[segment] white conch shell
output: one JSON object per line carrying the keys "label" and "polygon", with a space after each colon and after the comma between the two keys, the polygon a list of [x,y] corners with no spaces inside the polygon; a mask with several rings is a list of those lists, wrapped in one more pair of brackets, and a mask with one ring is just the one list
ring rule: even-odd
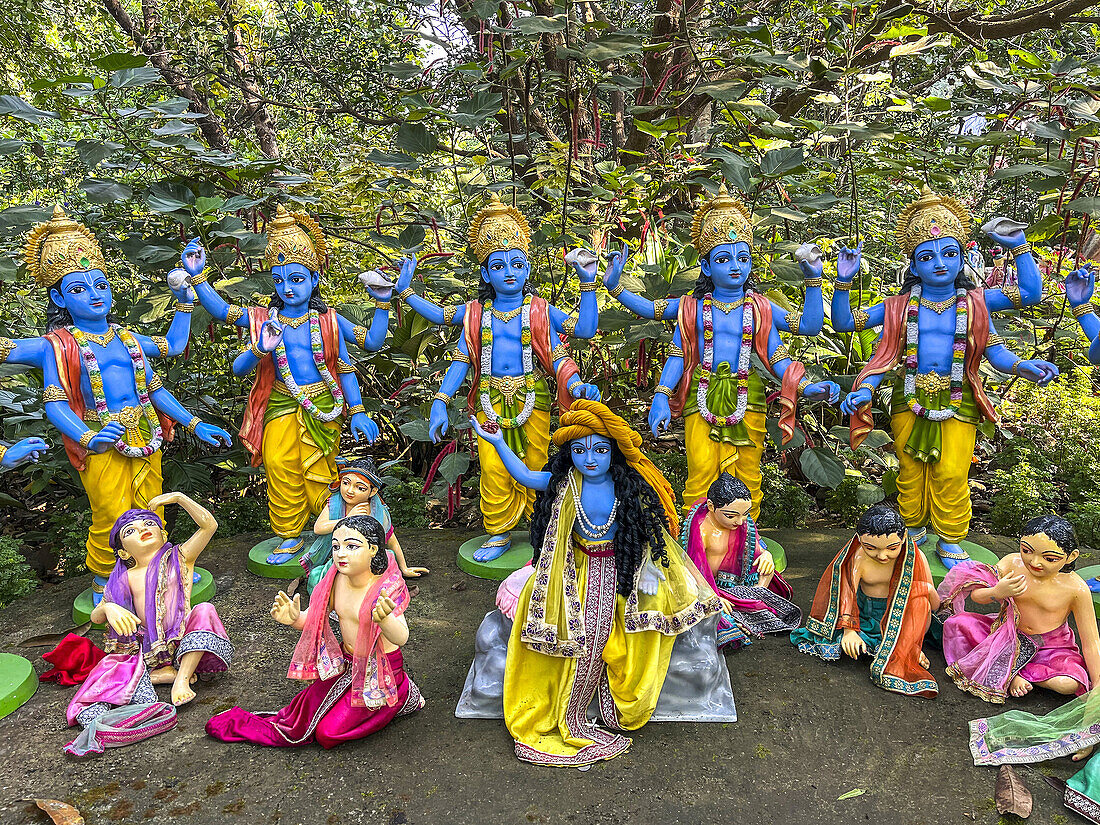
{"label": "white conch shell", "polygon": [[358,278],[361,283],[364,287],[370,289],[372,288],[380,290],[394,288],[394,283],[377,270],[370,270],[359,273]]}
{"label": "white conch shell", "polygon": [[1011,235],[1017,232],[1025,230],[1029,224],[1023,223],[1003,216],[999,216],[991,219],[981,226],[981,232],[987,235],[991,233],[995,233],[1004,236]]}
{"label": "white conch shell", "polygon": [[167,277],[167,283],[172,290],[179,290],[186,286],[191,286],[191,277],[187,271],[180,267],[176,267],[168,272]]}
{"label": "white conch shell", "polygon": [[587,269],[591,265],[598,261],[598,256],[591,250],[584,248],[575,248],[567,252],[564,258],[566,264],[571,265],[575,264],[579,266],[583,269]]}
{"label": "white conch shell", "polygon": [[822,259],[823,255],[822,251],[818,244],[811,242],[803,242],[797,249],[794,254],[796,260],[812,265],[818,262]]}

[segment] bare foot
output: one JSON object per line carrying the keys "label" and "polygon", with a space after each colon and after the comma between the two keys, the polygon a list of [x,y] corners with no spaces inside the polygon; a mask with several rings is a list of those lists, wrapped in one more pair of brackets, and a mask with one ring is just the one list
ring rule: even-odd
{"label": "bare foot", "polygon": [[178,672],[172,665],[166,665],[151,672],[150,676],[151,680],[154,685],[167,684],[173,684]]}
{"label": "bare foot", "polygon": [[926,669],[930,667],[930,662],[926,655],[920,650],[918,660],[920,665]]}
{"label": "bare foot", "polygon": [[1033,686],[1030,682],[1018,675],[1013,678],[1009,688],[1009,693],[1013,696],[1018,698],[1024,696],[1032,690]]}
{"label": "bare foot", "polygon": [[194,699],[196,695],[190,685],[196,681],[196,677],[192,675],[188,684],[181,684],[179,679],[173,682],[171,693],[171,698],[173,705],[179,707],[189,702]]}
{"label": "bare foot", "polygon": [[1089,746],[1076,752],[1072,757],[1072,761],[1081,761],[1087,758],[1092,753],[1094,746]]}

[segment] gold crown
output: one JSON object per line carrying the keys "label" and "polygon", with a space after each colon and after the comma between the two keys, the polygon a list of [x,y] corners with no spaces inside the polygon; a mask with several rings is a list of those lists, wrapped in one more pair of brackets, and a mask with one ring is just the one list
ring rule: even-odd
{"label": "gold crown", "polygon": [[524,216],[513,206],[504,205],[496,193],[491,193],[488,202],[475,216],[469,228],[468,242],[471,251],[479,263],[484,263],[492,252],[519,249],[527,254],[529,250],[530,228]]}
{"label": "gold crown", "polygon": [[37,225],[30,231],[24,250],[24,258],[27,268],[40,286],[52,286],[69,273],[96,269],[105,270],[106,266],[102,251],[92,232],[86,226],[68,217],[58,204],[54,209],[51,221]]}
{"label": "gold crown", "polygon": [[744,204],[730,196],[723,180],[717,195],[703,203],[696,211],[693,219],[691,231],[692,243],[700,257],[704,257],[716,246],[726,243],[744,242],[753,247],[753,230],[750,214]]}
{"label": "gold crown", "polygon": [[895,232],[897,241],[907,257],[911,257],[917,246],[924,242],[952,236],[963,245],[970,234],[971,216],[967,209],[953,197],[941,197],[924,184],[920,197],[903,209],[898,218]]}
{"label": "gold crown", "polygon": [[276,266],[297,263],[304,265],[312,272],[321,272],[321,263],[326,257],[328,252],[326,240],[318,223],[310,216],[301,212],[288,212],[281,203],[277,208],[276,217],[265,226],[268,241],[262,261],[263,268],[270,269]]}

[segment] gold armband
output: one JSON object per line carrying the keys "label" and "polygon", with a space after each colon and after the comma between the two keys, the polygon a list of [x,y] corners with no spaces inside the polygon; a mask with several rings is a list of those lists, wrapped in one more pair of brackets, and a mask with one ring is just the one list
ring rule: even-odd
{"label": "gold armband", "polygon": [[97,433],[88,428],[80,437],[79,442],[83,448],[88,449],[91,441]]}
{"label": "gold armband", "polygon": [[1086,303],[1079,305],[1072,308],[1073,315],[1077,318],[1080,318],[1086,315],[1093,313],[1095,308],[1092,303]]}
{"label": "gold armband", "polygon": [[667,397],[671,398],[673,394],[672,390],[664,385],[658,384],[655,390],[655,394],[661,394]]}
{"label": "gold armband", "polygon": [[346,413],[347,416],[351,416],[360,413],[365,413],[365,406],[361,403],[347,408]]}
{"label": "gold armband", "polygon": [[864,330],[869,318],[869,314],[866,310],[858,309],[853,311],[854,327],[856,332],[861,332]]}
{"label": "gold armband", "polygon": [[0,463],[2,463],[3,458],[7,451],[8,447],[0,443]]}
{"label": "gold armband", "polygon": [[801,322],[802,313],[798,311],[792,311],[787,313],[785,320],[786,320],[790,333],[797,333]]}
{"label": "gold armband", "polygon": [[452,397],[441,391],[437,391],[433,397],[433,400],[441,401],[447,404],[451,403]]}
{"label": "gold armband", "polygon": [[249,347],[249,351],[257,358],[261,360],[269,354],[261,349],[259,347],[257,342],[253,341]]}
{"label": "gold armband", "polygon": [[809,288],[821,287],[823,282],[821,276],[816,276],[804,279],[804,287]]}
{"label": "gold armband", "polygon": [[205,268],[197,275],[190,277],[190,283],[192,286],[206,282],[209,276],[209,272],[207,268]]}
{"label": "gold armband", "polygon": [[228,305],[226,312],[226,323],[234,324],[244,316],[245,312],[243,307],[236,305]]}
{"label": "gold armband", "polygon": [[452,323],[457,311],[457,306],[451,305],[443,308],[443,323],[448,325]]}
{"label": "gold armband", "polygon": [[399,293],[399,297],[403,300],[407,300],[408,296],[415,294],[415,291],[411,285]]}
{"label": "gold armband", "polygon": [[609,294],[613,297],[618,298],[625,289],[624,285],[621,282],[616,284],[616,286],[608,290]]}
{"label": "gold armband", "polygon": [[192,433],[196,433],[198,426],[202,423],[201,419],[197,416],[193,416],[190,421],[186,425],[186,429]]}
{"label": "gold armband", "polygon": [[1005,339],[998,334],[994,334],[989,336],[987,343],[989,347],[1000,345],[1001,346],[1005,346]]}
{"label": "gold armband", "polygon": [[813,382],[807,377],[803,377],[798,385],[798,391],[799,395],[804,394],[805,389]]}
{"label": "gold armband", "polygon": [[391,301],[385,301],[375,300],[375,310],[384,310],[388,311],[391,307]]}
{"label": "gold armband", "polygon": [[10,353],[15,347],[15,343],[12,339],[4,337],[0,337],[0,363],[6,362]]}
{"label": "gold armband", "polygon": [[147,390],[151,392],[163,388],[163,385],[159,375],[154,374],[151,379],[147,383]]}
{"label": "gold armband", "polygon": [[367,328],[360,325],[354,325],[353,330],[354,340],[361,349],[366,349],[366,340],[368,332]]}
{"label": "gold armband", "polygon": [[68,400],[67,395],[61,387],[56,385],[50,385],[45,387],[43,394],[43,402],[59,402]]}
{"label": "gold armband", "polygon": [[188,314],[194,311],[195,305],[193,302],[177,302],[175,310],[178,313]]}
{"label": "gold armband", "polygon": [[562,358],[568,357],[570,353],[567,344],[563,342],[553,348],[551,352],[551,362],[556,361]]}
{"label": "gold armband", "polygon": [[562,331],[567,335],[574,335],[578,319],[572,315],[566,317],[562,323]]}
{"label": "gold armband", "polygon": [[668,299],[658,299],[653,302],[654,310],[654,319],[659,321],[662,320],[665,313],[666,312],[670,302]]}
{"label": "gold armband", "polygon": [[785,345],[781,343],[774,351],[769,358],[770,365],[775,366],[780,361],[790,358],[790,355]]}
{"label": "gold armband", "polygon": [[1022,255],[1027,254],[1032,252],[1032,247],[1030,243],[1025,241],[1025,242],[1011,249],[1010,251],[1014,259]]}
{"label": "gold armband", "polygon": [[582,292],[590,292],[595,291],[598,287],[596,280],[591,282],[579,282],[579,290]]}
{"label": "gold armband", "polygon": [[460,362],[470,364],[471,360],[468,355],[460,350],[456,349],[451,357],[451,362]]}
{"label": "gold armband", "polygon": [[1018,284],[1012,284],[1010,285],[1002,286],[1001,290],[1004,295],[1009,298],[1011,302],[1016,309],[1022,309],[1022,299]]}
{"label": "gold armband", "polygon": [[165,336],[152,336],[151,339],[155,346],[157,346],[160,356],[163,357],[167,356],[169,349],[169,345]]}
{"label": "gold armband", "polygon": [[338,357],[337,362],[337,374],[344,374],[355,373],[356,371],[354,366],[344,361]]}
{"label": "gold armband", "polygon": [[1013,375],[1017,375],[1019,374],[1017,370],[1019,364],[1020,364],[1023,359],[1017,358],[1013,365],[1009,369],[1008,373]]}
{"label": "gold armband", "polygon": [[872,394],[872,395],[876,392],[877,388],[876,386],[864,380],[857,388],[857,390],[868,389]]}
{"label": "gold armband", "polygon": [[837,281],[834,285],[834,292],[841,292],[850,291],[852,287],[852,282],[847,282]]}
{"label": "gold armband", "polygon": [[677,357],[684,358],[684,353],[683,349],[679,346],[672,344],[668,350],[668,357]]}

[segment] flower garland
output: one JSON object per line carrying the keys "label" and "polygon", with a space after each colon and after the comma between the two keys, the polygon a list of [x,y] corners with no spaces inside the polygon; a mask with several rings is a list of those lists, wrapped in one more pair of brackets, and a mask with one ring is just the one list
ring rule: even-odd
{"label": "flower garland", "polygon": [[[330,391],[334,400],[334,405],[331,411],[323,413],[299,386],[294,379],[290,367],[285,345],[285,340],[281,340],[274,353],[276,366],[280,379],[300,406],[315,419],[324,423],[330,422],[343,414],[345,401],[342,389],[325,364],[318,312],[312,308],[309,312],[310,342],[314,363],[324,382]],[[278,312],[277,308],[270,308],[269,320],[277,320]]]}
{"label": "flower garland", "polygon": [[[132,458],[145,458],[156,452],[162,446],[163,434],[158,415],[151,401],[146,380],[146,364],[140,345],[132,333],[113,323],[109,327],[125,345],[130,356],[134,372],[135,387],[144,416],[149,423],[151,436],[144,447],[134,447],[121,438],[113,445],[119,453]],[[106,400],[103,377],[96,357],[84,332],[71,325],[68,329],[78,344],[83,362],[87,371],[97,415],[102,425],[105,426],[113,419]]]}
{"label": "flower garland", "polygon": [[707,293],[703,300],[703,322],[704,340],[701,364],[703,371],[698,382],[697,395],[697,402],[700,414],[711,426],[725,427],[736,425],[742,421],[747,408],[748,394],[748,382],[754,333],[754,320],[751,301],[746,300],[742,310],[743,330],[736,377],[737,389],[737,402],[734,413],[728,416],[717,416],[707,408],[707,397],[713,366],[713,342],[714,334],[712,305],[713,301],[711,293]]}
{"label": "flower garland", "polygon": [[531,295],[526,295],[523,300],[521,316],[521,332],[522,364],[525,380],[525,401],[521,412],[513,418],[500,418],[493,409],[490,396],[492,373],[492,361],[493,333],[492,329],[493,305],[492,300],[487,300],[483,306],[481,332],[481,364],[479,384],[481,407],[488,421],[498,424],[507,429],[514,429],[523,426],[531,416],[535,405],[535,380],[530,320]]}
{"label": "flower garland", "polygon": [[968,327],[968,306],[965,289],[957,289],[955,298],[956,318],[950,379],[950,405],[945,409],[929,410],[916,401],[916,379],[918,370],[919,320],[922,286],[918,283],[911,291],[907,309],[905,371],[904,384],[904,395],[910,410],[917,416],[933,421],[943,421],[954,417],[961,406],[963,393],[964,365]]}

